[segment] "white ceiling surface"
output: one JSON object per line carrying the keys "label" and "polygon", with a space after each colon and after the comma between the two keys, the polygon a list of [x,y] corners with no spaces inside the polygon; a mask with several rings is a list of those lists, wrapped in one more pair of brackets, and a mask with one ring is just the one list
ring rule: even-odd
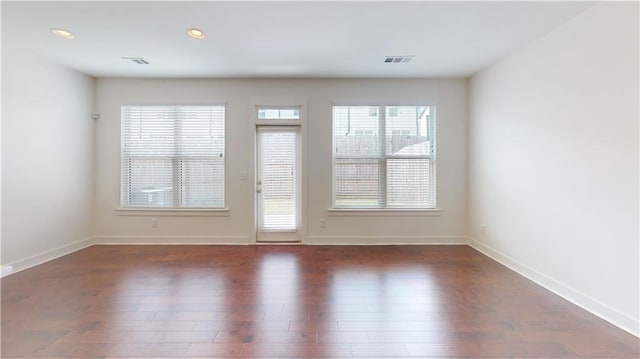
{"label": "white ceiling surface", "polygon": [[[580,2],[245,2],[10,2],[2,1],[2,43],[17,43],[68,67],[96,77],[382,77],[463,77],[468,76],[506,55],[511,51],[541,36],[575,16],[594,3]],[[384,64],[384,56],[416,55],[411,63]],[[51,35],[50,28],[63,28],[75,33],[75,40],[65,40]],[[184,31],[192,26],[206,31],[206,39],[200,41],[189,38]],[[144,57],[150,65],[137,65],[120,57]]]}

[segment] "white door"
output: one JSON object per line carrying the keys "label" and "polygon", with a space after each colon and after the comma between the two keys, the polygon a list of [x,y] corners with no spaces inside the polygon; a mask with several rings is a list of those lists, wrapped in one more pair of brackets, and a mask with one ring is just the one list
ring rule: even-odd
{"label": "white door", "polygon": [[300,199],[299,192],[300,188],[299,173],[299,126],[257,126],[257,166],[256,170],[257,238],[257,242],[293,242],[300,241]]}

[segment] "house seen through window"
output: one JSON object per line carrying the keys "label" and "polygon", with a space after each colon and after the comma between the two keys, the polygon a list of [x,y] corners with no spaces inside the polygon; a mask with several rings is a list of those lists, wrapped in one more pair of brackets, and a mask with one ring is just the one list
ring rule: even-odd
{"label": "house seen through window", "polygon": [[435,130],[436,110],[435,106],[333,106],[333,206],[337,208],[436,208],[435,187]]}

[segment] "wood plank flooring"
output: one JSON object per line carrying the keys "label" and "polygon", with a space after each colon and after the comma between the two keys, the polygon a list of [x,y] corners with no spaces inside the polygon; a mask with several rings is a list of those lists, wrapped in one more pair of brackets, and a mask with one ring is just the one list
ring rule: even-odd
{"label": "wood plank flooring", "polygon": [[640,340],[549,292],[466,246],[94,246],[2,279],[1,355],[5,358],[322,358],[340,357],[495,358],[520,357],[551,358],[590,358],[640,357]]}

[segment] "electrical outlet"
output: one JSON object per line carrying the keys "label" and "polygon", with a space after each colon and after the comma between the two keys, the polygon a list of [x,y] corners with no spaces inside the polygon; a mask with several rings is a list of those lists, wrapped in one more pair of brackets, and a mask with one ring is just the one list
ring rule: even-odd
{"label": "electrical outlet", "polygon": [[325,219],[321,219],[319,223],[320,227],[321,228],[325,228],[326,226],[326,224]]}
{"label": "electrical outlet", "polygon": [[158,218],[152,218],[151,221],[152,227],[158,227]]}
{"label": "electrical outlet", "polygon": [[480,234],[483,236],[485,236],[487,231],[487,229],[486,225],[481,225],[480,228]]}

